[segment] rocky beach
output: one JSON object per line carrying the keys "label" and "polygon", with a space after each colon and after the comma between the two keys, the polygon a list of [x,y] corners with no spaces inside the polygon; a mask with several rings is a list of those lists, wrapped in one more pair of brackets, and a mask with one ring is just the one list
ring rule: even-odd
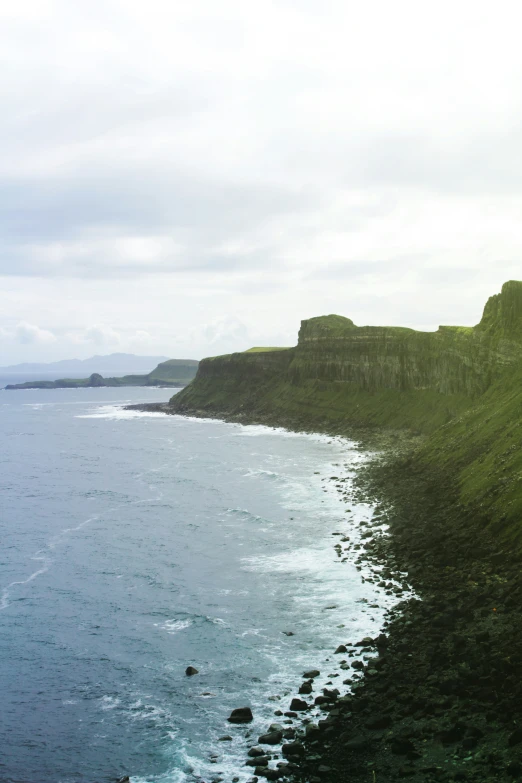
{"label": "rocky beach", "polygon": [[[257,740],[247,730],[247,764],[253,768],[253,780],[289,780],[298,783],[395,781],[473,781],[477,783],[513,781],[522,775],[522,709],[520,676],[522,672],[520,560],[496,544],[494,537],[484,532],[484,522],[460,505],[456,485],[442,473],[420,467],[415,456],[424,439],[398,432],[374,431],[360,434],[360,448],[373,449],[373,459],[359,467],[350,489],[336,475],[330,478],[345,502],[373,503],[374,512],[351,539],[341,532],[333,531],[333,546],[341,562],[351,559],[360,571],[362,580],[372,583],[399,600],[388,612],[381,633],[374,637],[343,640],[332,652],[329,679],[322,688],[316,685],[320,670],[303,671],[301,688],[293,697],[283,697],[274,712],[274,721]],[[225,419],[246,422],[248,415],[222,413]],[[272,416],[256,417],[254,423],[276,424]],[[154,411],[172,413],[168,405],[155,404]]]}

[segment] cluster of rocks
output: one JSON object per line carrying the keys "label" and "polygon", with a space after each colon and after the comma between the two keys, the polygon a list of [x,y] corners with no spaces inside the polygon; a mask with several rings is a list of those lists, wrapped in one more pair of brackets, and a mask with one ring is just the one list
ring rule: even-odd
{"label": "cluster of rocks", "polygon": [[390,597],[403,599],[388,612],[381,634],[355,644],[341,643],[334,652],[339,669],[347,674],[342,683],[350,692],[334,687],[332,674],[325,687],[316,690],[317,669],[305,672],[298,693],[288,704],[288,709],[274,711],[279,723],[270,724],[248,751],[246,765],[252,769],[251,783],[265,779],[307,783],[380,783],[406,780],[416,783],[449,783],[456,780],[472,783],[510,783],[522,778],[522,571],[519,562],[484,529],[484,520],[470,518],[459,505],[452,486],[416,464],[391,463],[371,466],[361,476],[358,489],[349,499],[368,502],[379,495],[388,499],[351,539],[340,531],[334,548],[341,562],[354,555],[363,580],[373,582]]}
{"label": "cluster of rocks", "polygon": [[354,661],[363,678],[352,685],[352,695],[339,698],[316,734],[302,739],[304,751],[290,779],[304,783],[349,781],[353,783],[408,780],[414,783],[445,783],[452,780],[479,783],[508,783],[522,778],[522,576],[519,562],[484,528],[484,520],[473,518],[460,507],[451,483],[412,462],[409,466],[395,462],[371,467],[362,478],[357,499],[367,500],[379,493],[390,500],[385,519],[390,525],[390,535],[369,537],[361,547],[363,559],[379,573],[388,567],[390,574],[383,577],[384,587],[407,570],[416,592],[389,611],[382,635],[375,640],[377,656],[363,663]]}

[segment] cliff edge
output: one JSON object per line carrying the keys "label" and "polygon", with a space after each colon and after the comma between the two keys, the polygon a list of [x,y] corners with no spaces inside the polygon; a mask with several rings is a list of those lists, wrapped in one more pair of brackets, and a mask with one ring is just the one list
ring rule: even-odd
{"label": "cliff edge", "polygon": [[427,437],[415,455],[417,461],[449,473],[458,484],[462,502],[477,509],[487,523],[518,542],[522,534],[522,439],[522,281],[509,281],[486,303],[481,321],[474,327],[442,326],[435,332],[421,332],[402,327],[356,326],[351,319],[336,315],[320,316],[302,322],[295,348],[238,353],[201,360],[195,380],[170,400],[170,412],[217,416],[353,435],[369,429],[404,430]]}

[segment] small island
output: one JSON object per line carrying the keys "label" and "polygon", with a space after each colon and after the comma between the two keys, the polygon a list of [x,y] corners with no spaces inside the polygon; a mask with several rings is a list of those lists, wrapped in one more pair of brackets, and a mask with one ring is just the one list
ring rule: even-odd
{"label": "small island", "polygon": [[100,373],[93,373],[87,378],[75,379],[68,378],[53,380],[30,381],[23,383],[6,385],[5,390],[81,388],[108,387],[143,386],[150,386],[170,388],[179,388],[187,385],[195,377],[199,364],[198,360],[180,360],[172,359],[161,363],[147,375],[127,375],[120,377],[114,377],[104,378]]}

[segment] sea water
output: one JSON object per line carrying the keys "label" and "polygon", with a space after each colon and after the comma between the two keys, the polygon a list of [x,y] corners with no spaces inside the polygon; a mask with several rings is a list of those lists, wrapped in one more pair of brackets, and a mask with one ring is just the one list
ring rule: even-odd
{"label": "sea water", "polygon": [[[323,684],[337,669],[336,645],[379,631],[386,602],[375,586],[363,581],[355,565],[337,556],[333,532],[352,534],[360,520],[372,517],[370,505],[346,505],[330,477],[349,478],[366,456],[350,441],[262,427],[123,410],[126,403],[167,400],[169,391],[159,389],[103,389],[0,391],[0,533],[0,781],[107,781],[129,774],[132,780],[177,783],[251,778],[251,769],[244,766],[248,745],[274,720],[274,709],[288,710],[306,668],[319,668]],[[255,720],[250,726],[233,726],[226,721],[232,708],[251,705]],[[191,678],[184,673],[189,664],[200,671]],[[222,735],[232,735],[232,742],[218,742]]]}

